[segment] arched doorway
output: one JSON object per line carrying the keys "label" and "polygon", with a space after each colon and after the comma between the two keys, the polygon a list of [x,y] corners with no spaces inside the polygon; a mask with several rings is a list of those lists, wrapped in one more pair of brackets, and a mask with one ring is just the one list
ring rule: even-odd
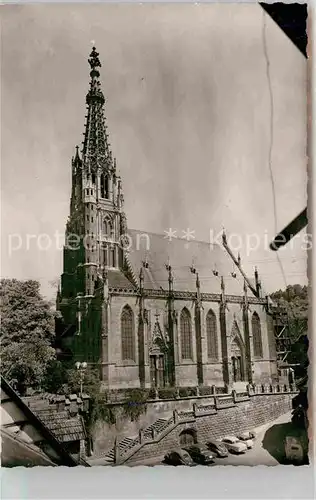
{"label": "arched doorway", "polygon": [[159,315],[157,313],[156,318],[156,322],[154,326],[153,335],[149,348],[150,373],[151,383],[152,388],[161,388],[165,386],[167,377],[165,350],[164,338],[162,333],[158,319]]}
{"label": "arched doorway", "polygon": [[197,443],[197,435],[196,430],[192,429],[187,429],[189,430],[185,430],[180,433],[179,438],[180,447],[189,447]]}
{"label": "arched doorway", "polygon": [[161,388],[165,386],[165,384],[164,355],[162,354],[158,351],[159,352],[151,352],[149,357],[150,359],[150,368],[151,386],[154,388]]}
{"label": "arched doorway", "polygon": [[245,367],[244,350],[241,342],[239,338],[235,337],[231,345],[231,354],[232,372],[233,382],[245,381]]}

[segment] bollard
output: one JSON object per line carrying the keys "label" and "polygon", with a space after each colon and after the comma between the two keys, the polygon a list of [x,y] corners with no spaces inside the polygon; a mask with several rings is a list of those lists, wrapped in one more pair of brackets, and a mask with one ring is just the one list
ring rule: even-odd
{"label": "bollard", "polygon": [[232,390],[232,394],[233,402],[236,403],[237,398],[236,395],[237,397],[236,391],[237,390]]}
{"label": "bollard", "polygon": [[178,411],[176,409],[173,411],[173,415],[174,423],[177,423],[179,419]]}
{"label": "bollard", "polygon": [[120,457],[120,453],[119,444],[117,438],[115,438],[114,445],[114,464],[118,464]]}
{"label": "bollard", "polygon": [[144,434],[143,429],[140,429],[139,432],[139,443],[142,444],[144,440]]}

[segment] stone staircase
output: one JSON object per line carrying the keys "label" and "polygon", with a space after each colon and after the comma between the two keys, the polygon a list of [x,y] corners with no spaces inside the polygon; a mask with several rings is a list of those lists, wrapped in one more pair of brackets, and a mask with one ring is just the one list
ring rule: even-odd
{"label": "stone staircase", "polygon": [[143,435],[145,439],[149,439],[162,432],[168,427],[169,423],[170,422],[166,419],[160,418],[159,419],[155,421],[155,422],[145,429]]}
{"label": "stone staircase", "polygon": [[159,438],[163,437],[166,433],[169,433],[174,426],[174,416],[168,419],[159,418],[144,430],[139,432],[138,436],[134,438],[125,437],[104,455],[103,458],[110,463],[123,463],[135,453],[142,446],[147,442],[148,443],[153,442]]}
{"label": "stone staircase", "polygon": [[195,422],[197,418],[210,415],[215,415],[221,410],[233,407],[249,399],[257,394],[281,394],[286,392],[290,392],[290,388],[281,388],[280,386],[270,387],[261,386],[256,388],[247,389],[247,391],[238,393],[234,390],[231,394],[224,394],[208,397],[207,404],[198,405],[194,402],[192,410],[179,412],[174,409],[171,418],[159,418],[145,429],[139,431],[139,435],[133,438],[125,437],[120,441],[115,443],[114,447],[108,451],[89,461],[93,466],[93,462],[102,460],[104,465],[120,465],[124,463],[146,444],[153,443],[157,443],[179,425],[185,423],[190,423]]}
{"label": "stone staircase", "polygon": [[[119,452],[125,452],[131,449],[135,444],[135,439],[127,437],[124,437],[118,444]],[[115,447],[114,447],[107,453],[108,454],[104,457],[110,461],[114,461],[115,455]]]}
{"label": "stone staircase", "polygon": [[[211,415],[217,413],[215,398],[211,398],[213,401],[206,405],[193,405],[193,410],[179,412],[175,409],[172,415],[169,419],[165,418],[159,418],[145,429],[140,431],[138,436],[134,438],[125,437],[106,453],[98,457],[98,459],[102,458],[109,464],[123,464],[143,446],[148,443],[158,442],[180,424],[194,422],[198,416]],[[218,407],[225,408],[235,405],[233,397],[228,395],[220,398],[220,404],[218,401]]]}

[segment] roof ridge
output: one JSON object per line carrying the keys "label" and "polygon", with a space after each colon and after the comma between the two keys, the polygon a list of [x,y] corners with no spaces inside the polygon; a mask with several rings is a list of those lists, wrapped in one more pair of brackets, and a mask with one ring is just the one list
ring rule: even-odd
{"label": "roof ridge", "polygon": [[[183,243],[189,243],[187,244],[194,243],[200,243],[211,246],[215,246],[219,248],[223,248],[221,245],[215,242],[214,243],[209,241],[199,240],[195,238],[189,241],[182,237],[175,237],[171,239],[173,240],[172,241],[176,240],[181,241],[183,241]],[[150,235],[158,236],[162,237],[167,240],[168,238],[165,234],[157,232],[150,231],[138,229],[129,228],[128,231],[135,232],[137,232]]]}

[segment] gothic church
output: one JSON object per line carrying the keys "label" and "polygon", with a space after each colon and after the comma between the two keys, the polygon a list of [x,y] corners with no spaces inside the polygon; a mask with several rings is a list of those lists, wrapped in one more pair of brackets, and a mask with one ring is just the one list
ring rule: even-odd
{"label": "gothic church", "polygon": [[121,178],[117,175],[116,162],[110,149],[104,112],[105,99],[100,84],[100,65],[99,55],[94,47],[90,56],[90,88],[86,96],[87,112],[82,152],[77,149],[72,161],[72,189],[63,258],[63,272],[57,298],[57,308],[62,314],[62,328],[57,337],[64,357],[72,362],[83,361],[98,369],[104,389],[213,386],[229,386],[250,383],[269,383],[277,379],[277,358],[273,326],[267,297],[263,297],[257,270],[252,281],[245,275],[239,258],[231,252],[224,233],[221,244],[212,244],[131,230],[127,227]]}

